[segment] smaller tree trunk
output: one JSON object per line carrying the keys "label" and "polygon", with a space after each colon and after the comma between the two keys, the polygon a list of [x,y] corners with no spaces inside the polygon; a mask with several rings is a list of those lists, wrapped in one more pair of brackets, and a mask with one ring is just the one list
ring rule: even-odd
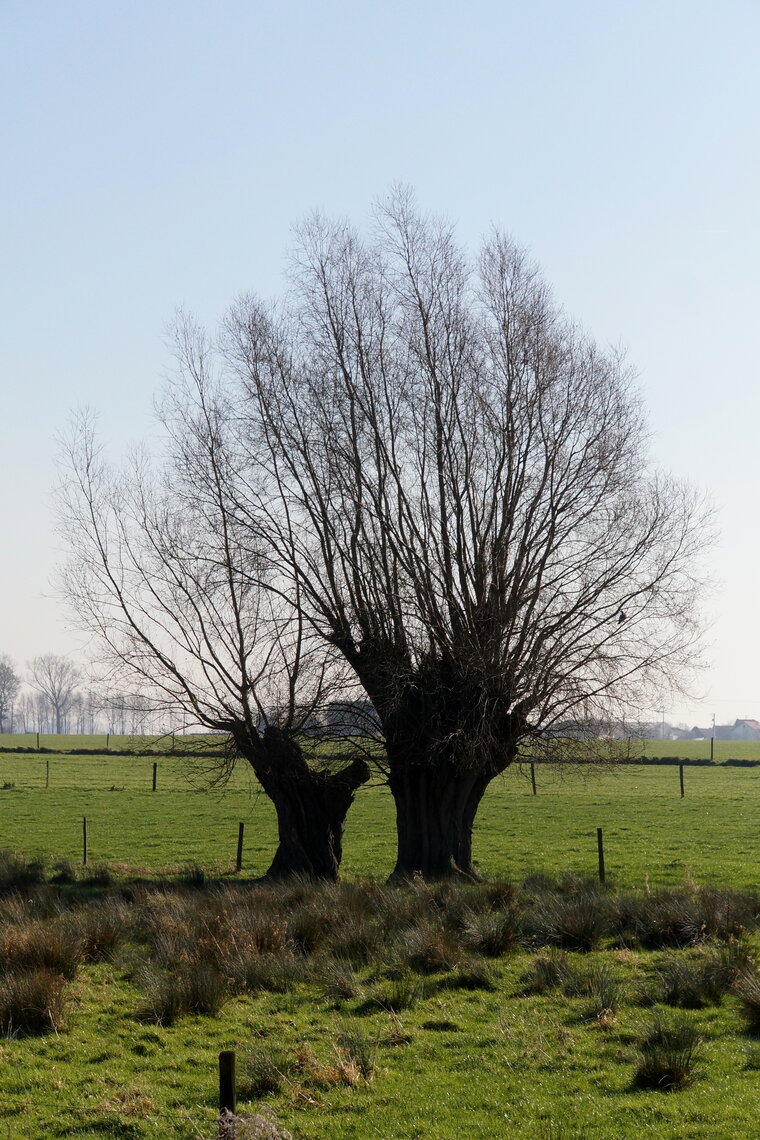
{"label": "smaller tree trunk", "polygon": [[238,741],[238,748],[250,762],[263,789],[274,805],[278,824],[278,847],[265,877],[271,879],[285,879],[295,875],[331,880],[337,880],[342,854],[342,841],[345,818],[359,786],[369,779],[369,769],[365,761],[358,757],[344,767],[335,771],[310,769],[297,742],[275,728],[267,728],[255,743]]}

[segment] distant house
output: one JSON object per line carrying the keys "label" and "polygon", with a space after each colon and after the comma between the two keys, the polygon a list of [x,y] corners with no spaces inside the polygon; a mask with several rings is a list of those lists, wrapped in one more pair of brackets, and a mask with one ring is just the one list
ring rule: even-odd
{"label": "distant house", "polygon": [[364,700],[355,700],[351,701],[331,701],[327,708],[327,726],[330,733],[336,736],[355,737],[377,737],[380,731],[380,723],[371,702]]}
{"label": "distant house", "polygon": [[[753,719],[737,719],[733,725],[714,725],[714,739],[721,741],[760,741],[760,722]],[[692,739],[709,739],[713,733],[713,729],[694,727],[691,731],[690,735]]]}
{"label": "distant house", "polygon": [[760,722],[752,718],[747,720],[736,720],[734,725],[731,729],[729,739],[733,740],[752,741],[756,741],[760,740]]}

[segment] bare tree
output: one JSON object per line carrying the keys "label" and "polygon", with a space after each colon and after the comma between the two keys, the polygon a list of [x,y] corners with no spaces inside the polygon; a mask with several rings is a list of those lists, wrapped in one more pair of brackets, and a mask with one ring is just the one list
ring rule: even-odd
{"label": "bare tree", "polygon": [[229,760],[210,774],[223,780],[238,757],[246,759],[276,809],[280,842],[268,872],[270,878],[298,874],[336,878],[341,856],[344,819],[358,787],[370,773],[358,747],[327,755],[305,731],[328,694],[342,693],[345,666],[333,649],[309,628],[286,579],[273,580],[265,547],[253,545],[249,528],[241,528],[229,508],[237,476],[235,447],[227,411],[206,371],[203,339],[187,326],[178,333],[177,349],[185,378],[168,393],[162,415],[168,443],[164,461],[152,463],[140,454],[122,471],[111,471],[96,445],[91,419],[82,417],[67,444],[67,470],[59,494],[60,517],[72,554],[63,575],[63,589],[82,625],[94,635],[108,681],[134,705],[176,719],[229,734]]}
{"label": "bare tree", "polygon": [[705,512],[693,490],[647,465],[647,430],[630,371],[617,353],[602,350],[560,311],[535,266],[510,240],[494,232],[473,265],[456,245],[450,226],[419,216],[409,195],[400,191],[379,210],[374,240],[365,243],[349,226],[316,219],[301,229],[290,297],[276,310],[245,297],[229,314],[221,344],[240,442],[238,465],[250,474],[235,486],[234,517],[266,550],[279,575],[297,585],[303,617],[349,663],[371,700],[384,733],[387,779],[396,803],[398,875],[473,874],[472,825],[487,784],[514,761],[521,740],[542,736],[563,719],[604,719],[655,701],[657,687],[677,685],[692,664],[699,631],[694,609],[700,586],[695,560],[705,538]]}
{"label": "bare tree", "polygon": [[3,653],[0,657],[0,732],[12,731],[13,709],[15,700],[20,687],[20,679],[15,669],[11,657]]}
{"label": "bare tree", "polygon": [[66,730],[66,720],[75,702],[76,690],[80,677],[80,672],[77,666],[68,658],[51,654],[35,657],[29,664],[30,684],[43,695],[49,704],[54,718],[54,730],[57,735]]}

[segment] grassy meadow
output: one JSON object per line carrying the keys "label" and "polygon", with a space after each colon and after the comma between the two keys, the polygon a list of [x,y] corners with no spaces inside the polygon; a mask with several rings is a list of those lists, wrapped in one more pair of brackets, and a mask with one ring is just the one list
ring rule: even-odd
{"label": "grassy meadow", "polygon": [[[749,1023],[740,985],[751,986],[760,956],[760,768],[686,767],[683,799],[676,767],[626,766],[610,770],[536,768],[536,797],[526,768],[514,768],[491,787],[477,820],[474,851],[485,878],[512,888],[418,888],[410,893],[381,886],[393,865],[393,804],[384,787],[361,788],[348,818],[343,869],[346,887],[263,892],[250,882],[266,869],[277,835],[273,811],[243,766],[223,789],[203,790],[204,762],[158,754],[157,791],[151,791],[153,756],[47,755],[0,752],[0,848],[15,852],[0,873],[0,1139],[116,1136],[216,1140],[216,1066],[219,1049],[236,1048],[241,1114],[250,1117],[264,1102],[281,1124],[240,1126],[239,1136],[273,1140],[286,1128],[296,1140],[414,1140],[517,1136],[533,1140],[629,1140],[648,1134],[666,1140],[742,1140],[760,1136],[755,1119],[760,1079],[760,1021]],[[682,1036],[674,1063],[684,1086],[668,1094],[638,1078],[651,1034],[664,1017]],[[30,978],[49,995],[42,1026],[27,1030]],[[596,887],[596,827],[603,827],[608,887]],[[234,874],[238,821],[246,822],[243,873]],[[730,745],[732,759],[760,759],[759,746]],[[82,816],[88,819],[89,871],[81,867]]]}
{"label": "grassy meadow", "polygon": [[[515,767],[493,783],[477,817],[474,854],[485,877],[521,879],[533,871],[596,873],[596,827],[603,827],[607,875],[622,887],[669,886],[691,879],[750,887],[760,878],[760,768],[685,767],[685,797],[681,799],[677,766],[624,766],[614,769],[558,769],[536,765],[537,795],[533,797],[528,768]],[[274,812],[245,765],[239,765],[227,787],[207,790],[208,760],[168,755],[157,756],[157,791],[152,791],[153,758],[144,756],[19,754],[0,752],[0,848],[19,849],[30,857],[82,859],[82,818],[87,816],[89,863],[108,863],[125,874],[160,874],[194,865],[225,873],[234,866],[239,821],[245,822],[244,876],[255,877],[265,871],[276,839]],[[392,871],[394,851],[393,803],[386,789],[374,786],[360,789],[347,821],[343,869],[346,875],[384,878]]]}

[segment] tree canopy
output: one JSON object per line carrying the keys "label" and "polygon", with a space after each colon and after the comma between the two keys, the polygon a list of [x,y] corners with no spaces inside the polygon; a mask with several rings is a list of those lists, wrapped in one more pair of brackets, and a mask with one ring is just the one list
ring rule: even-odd
{"label": "tree canopy", "polygon": [[[705,542],[706,511],[692,488],[649,467],[647,427],[630,369],[620,354],[601,348],[559,309],[538,269],[512,240],[494,231],[472,259],[457,245],[452,226],[420,214],[411,195],[400,189],[379,206],[370,236],[317,216],[299,229],[287,297],[274,306],[246,296],[234,304],[213,341],[188,321],[178,323],[179,378],[172,391],[174,462],[160,511],[176,518],[165,542],[144,552],[122,537],[112,555],[89,544],[99,584],[106,559],[117,567],[90,612],[106,641],[111,636],[113,603],[123,611],[124,568],[168,593],[180,631],[161,617],[161,643],[180,647],[204,673],[220,669],[196,627],[230,629],[236,708],[247,683],[247,638],[259,662],[271,661],[271,627],[262,635],[261,612],[276,625],[277,659],[282,659],[283,629],[296,629],[325,677],[354,677],[372,702],[386,750],[378,760],[396,801],[399,874],[475,874],[471,845],[474,816],[488,783],[514,760],[525,737],[542,737],[562,720],[610,719],[651,705],[662,686],[677,687],[693,663],[698,637],[699,549]],[[140,490],[131,512],[148,534],[157,532],[152,501]],[[144,637],[142,627],[133,652],[174,662],[177,654]],[[192,601],[178,578],[193,566]],[[229,607],[232,586],[246,606]],[[135,468],[126,501],[140,484]]]}

